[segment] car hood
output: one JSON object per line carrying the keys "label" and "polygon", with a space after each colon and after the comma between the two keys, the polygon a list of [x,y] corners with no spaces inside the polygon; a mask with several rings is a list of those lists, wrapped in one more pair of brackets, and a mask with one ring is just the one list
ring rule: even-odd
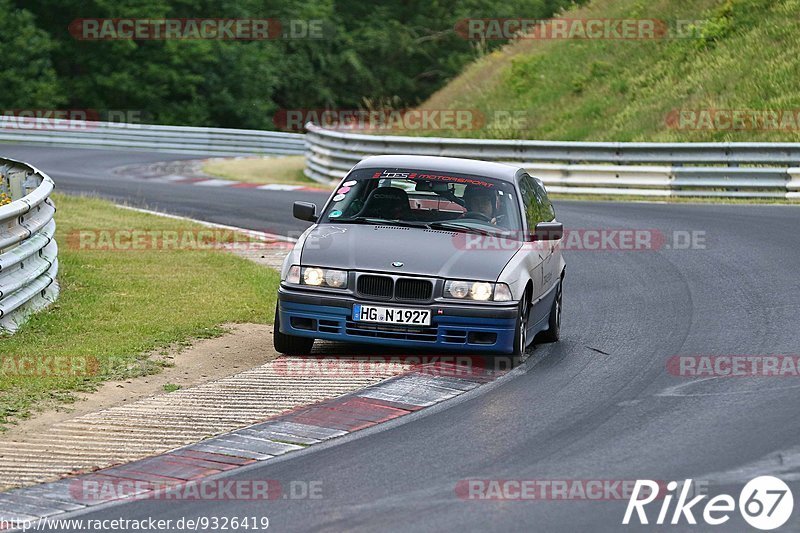
{"label": "car hood", "polygon": [[[301,254],[301,265],[337,268],[352,270],[383,271],[395,274],[412,274],[457,279],[496,280],[504,267],[521,246],[519,242],[467,233],[379,225],[333,224],[321,224],[312,229],[305,240]],[[401,262],[403,267],[393,267],[392,262]]]}

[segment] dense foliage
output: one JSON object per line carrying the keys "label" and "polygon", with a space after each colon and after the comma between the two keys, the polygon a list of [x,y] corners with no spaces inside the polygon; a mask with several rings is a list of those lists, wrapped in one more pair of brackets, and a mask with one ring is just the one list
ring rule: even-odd
{"label": "dense foliage", "polygon": [[[503,42],[479,43],[461,38],[454,31],[455,22],[468,17],[547,17],[574,0],[397,0],[386,3],[346,0],[45,0],[0,0],[0,55],[3,59],[4,90],[0,92],[0,106],[3,110],[39,108],[141,111],[146,120],[159,123],[274,129],[273,116],[278,109],[380,106],[408,107],[422,101],[459,72],[464,65],[489,48],[500,46]],[[247,41],[185,40],[79,40],[69,33],[69,24],[78,18],[270,18],[285,21],[323,20],[325,30],[323,39],[278,39]]]}

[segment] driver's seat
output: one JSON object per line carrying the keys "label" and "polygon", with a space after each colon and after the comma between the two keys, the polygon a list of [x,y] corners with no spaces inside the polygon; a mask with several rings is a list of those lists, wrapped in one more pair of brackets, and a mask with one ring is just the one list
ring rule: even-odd
{"label": "driver's seat", "polygon": [[364,217],[374,217],[392,219],[406,219],[410,218],[412,213],[409,202],[409,197],[405,190],[395,187],[378,187],[369,194],[361,210],[357,216]]}

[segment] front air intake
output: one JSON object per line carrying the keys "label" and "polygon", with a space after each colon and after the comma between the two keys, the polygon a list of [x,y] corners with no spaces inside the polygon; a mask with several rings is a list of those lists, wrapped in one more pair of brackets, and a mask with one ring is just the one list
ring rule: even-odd
{"label": "front air intake", "polygon": [[395,296],[397,300],[427,301],[431,298],[433,290],[433,285],[430,280],[425,280],[409,278],[402,278],[397,280],[395,288]]}
{"label": "front air intake", "polygon": [[357,286],[357,291],[360,295],[375,298],[388,300],[392,298],[394,286],[393,278],[387,276],[367,275],[362,275],[358,277]]}

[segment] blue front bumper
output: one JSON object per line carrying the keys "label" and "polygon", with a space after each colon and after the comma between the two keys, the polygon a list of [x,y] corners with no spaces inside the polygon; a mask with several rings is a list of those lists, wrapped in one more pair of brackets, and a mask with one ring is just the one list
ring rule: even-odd
{"label": "blue front bumper", "polygon": [[[426,327],[401,327],[374,323],[356,322],[352,320],[352,304],[359,303],[396,306],[393,304],[363,301],[324,295],[307,297],[294,291],[289,295],[281,289],[278,296],[281,332],[290,335],[338,341],[375,344],[385,346],[492,353],[510,353],[513,349],[516,318],[510,318],[515,308],[470,308],[463,314],[471,316],[458,316],[458,307],[437,304],[415,305],[397,305],[398,307],[423,308],[431,310],[432,324]],[[313,303],[301,301],[312,299]]]}

